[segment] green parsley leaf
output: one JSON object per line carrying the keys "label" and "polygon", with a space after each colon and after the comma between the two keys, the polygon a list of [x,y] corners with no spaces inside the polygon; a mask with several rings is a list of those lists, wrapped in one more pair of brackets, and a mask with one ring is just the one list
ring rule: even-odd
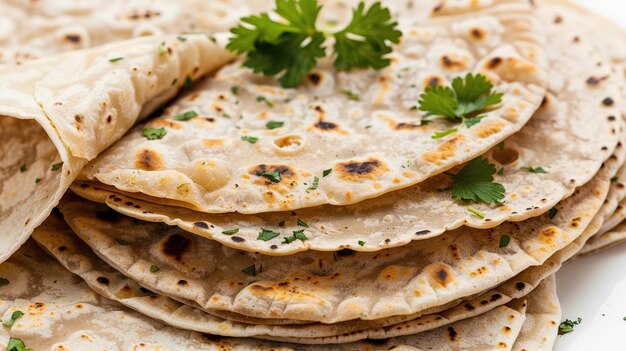
{"label": "green parsley leaf", "polygon": [[360,100],[360,96],[350,90],[346,89],[342,89],[341,92],[345,94],[347,96],[349,100],[358,101]]}
{"label": "green parsley leaf", "polygon": [[57,171],[61,169],[64,163],[65,162],[58,162],[60,163],[56,163],[51,166],[51,171]]}
{"label": "green parsley leaf", "polygon": [[1,277],[0,278],[0,287],[3,286],[10,284],[10,281],[8,279]]}
{"label": "green parsley leaf", "polygon": [[166,48],[166,42],[162,42],[159,46],[158,51],[160,56],[164,56],[167,53]]}
{"label": "green parsley leaf", "polygon": [[160,267],[156,265],[151,265],[150,270],[151,273],[155,273],[159,271],[160,271]]}
{"label": "green parsley leaf", "polygon": [[257,240],[268,241],[280,235],[279,233],[261,228],[261,232],[259,232],[259,234],[257,238]]}
{"label": "green parsley leaf", "polygon": [[233,235],[239,232],[239,228],[234,228],[236,229],[226,230],[221,232],[222,234],[227,235]]}
{"label": "green parsley leaf", "polygon": [[167,132],[164,127],[161,127],[157,128],[144,128],[142,132],[142,135],[149,140],[153,140],[162,139],[167,133]]}
{"label": "green parsley leaf", "polygon": [[281,180],[281,176],[280,172],[276,171],[271,171],[273,172],[263,172],[259,175],[265,177],[273,182],[280,182]]}
{"label": "green parsley leaf", "polygon": [[542,173],[540,174],[548,173],[545,169],[541,167],[525,166],[520,168],[521,170],[525,170],[532,173]]}
{"label": "green parsley leaf", "polygon": [[237,86],[232,86],[230,89],[233,95],[238,95],[239,89],[239,87]]}
{"label": "green parsley leaf", "polygon": [[557,215],[558,211],[559,210],[553,207],[549,211],[549,218],[552,219]]}
{"label": "green parsley leaf", "polygon": [[365,242],[360,240],[358,241],[358,245],[363,246],[365,245]]}
{"label": "green parsley leaf", "polygon": [[313,184],[305,190],[308,190],[306,191],[312,190],[316,190],[318,188],[319,182],[319,178],[316,176],[314,176]]}
{"label": "green parsley leaf", "polygon": [[324,170],[322,174],[323,174],[323,177],[325,177],[332,173],[332,169],[328,169]]}
{"label": "green parsley leaf", "polygon": [[173,117],[174,120],[181,121],[187,121],[193,118],[198,116],[198,114],[194,111],[188,111],[181,114],[179,114]]}
{"label": "green parsley leaf", "polygon": [[252,276],[256,276],[257,272],[256,270],[256,266],[254,264],[252,265],[247,267],[243,269],[242,268],[242,272]]}
{"label": "green parsley leaf", "polygon": [[464,119],[464,124],[469,128],[476,124],[480,123],[483,118],[488,117],[485,115],[480,115],[482,116],[478,116]]}
{"label": "green parsley leaf", "polygon": [[13,312],[9,320],[6,321],[2,324],[5,326],[9,326],[9,327],[13,326],[16,320],[24,315],[25,314],[21,311],[17,310],[18,311]]}
{"label": "green parsley leaf", "polygon": [[467,210],[472,213],[478,217],[482,219],[484,219],[484,214],[476,209],[475,209],[471,207],[467,207]]}
{"label": "green parsley leaf", "polygon": [[28,167],[26,164],[22,164],[20,167],[20,173],[23,173],[27,171]]}
{"label": "green parsley leaf", "polygon": [[307,227],[308,229],[309,225],[303,221],[299,218],[297,220],[297,224],[298,226]]}
{"label": "green parsley leaf", "polygon": [[119,61],[124,59],[124,57],[113,57],[115,58],[110,58],[108,61],[112,63],[115,62]]}
{"label": "green parsley leaf", "polygon": [[270,130],[279,128],[283,126],[284,124],[284,122],[280,121],[268,121],[266,124],[266,128],[270,129]]}
{"label": "green parsley leaf", "polygon": [[435,132],[433,136],[430,137],[433,139],[439,139],[451,134],[455,133],[459,130],[457,128],[453,128],[443,131],[439,132]]}
{"label": "green parsley leaf", "polygon": [[251,136],[243,135],[245,136],[241,136],[241,140],[246,141],[252,144],[256,143],[258,141],[258,137],[252,136]]}
{"label": "green parsley leaf", "polygon": [[283,240],[282,244],[289,244],[295,241],[296,240],[295,236],[287,236],[289,237],[284,237],[284,242]]}
{"label": "green parsley leaf", "polygon": [[470,72],[465,78],[457,77],[452,81],[451,87],[433,86],[427,87],[425,91],[420,97],[419,103],[421,111],[427,112],[426,118],[433,116],[441,116],[454,121],[463,121],[470,118],[469,127],[481,121],[471,118],[479,118],[473,115],[483,111],[490,106],[501,103],[503,94],[501,93],[492,93],[493,84],[482,74],[472,75]]}
{"label": "green parsley leaf", "polygon": [[562,335],[573,332],[574,330],[574,326],[579,324],[583,321],[580,317],[574,321],[567,319],[561,323],[560,322],[558,333],[558,335]]}
{"label": "green parsley leaf", "polygon": [[356,67],[362,68],[371,67],[377,70],[381,69],[389,65],[391,61],[385,56],[392,51],[390,43],[398,44],[403,33],[396,28],[398,23],[392,20],[390,10],[381,6],[381,2],[376,2],[366,11],[364,2],[360,2],[356,9],[353,10],[353,16],[351,22],[342,30],[334,35],[335,39],[334,49],[336,53],[336,58],[334,64],[337,69],[348,69]]}
{"label": "green parsley leaf", "polygon": [[303,241],[308,240],[308,239],[304,233],[304,229],[296,231],[293,231],[293,233],[294,237],[299,240]]}
{"label": "green parsley leaf", "polygon": [[496,171],[496,167],[485,158],[479,157],[469,162],[456,174],[445,173],[453,177],[452,192],[452,197],[459,200],[476,202],[481,201],[489,204],[498,203],[505,197],[504,193],[505,189],[503,185],[495,182],[493,176]]}
{"label": "green parsley leaf", "polygon": [[500,237],[499,246],[501,248],[507,247],[509,244],[511,239],[510,236],[505,234]]}
{"label": "green parsley leaf", "polygon": [[22,340],[18,338],[12,337],[10,337],[6,350],[7,351],[33,351],[33,349],[31,348],[27,348]]}
{"label": "green parsley leaf", "polygon": [[264,102],[268,107],[272,108],[274,106],[272,102],[265,97],[263,96],[257,96],[256,99],[257,102]]}

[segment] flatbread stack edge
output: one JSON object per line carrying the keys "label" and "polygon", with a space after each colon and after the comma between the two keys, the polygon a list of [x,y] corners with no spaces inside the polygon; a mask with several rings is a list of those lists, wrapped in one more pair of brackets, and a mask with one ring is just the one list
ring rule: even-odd
{"label": "flatbread stack edge", "polygon": [[[31,4],[6,1],[0,8],[0,86],[0,320],[0,347],[9,350],[294,350],[551,350],[563,329],[554,273],[575,257],[626,241],[626,69],[625,32],[566,0],[436,1],[279,0],[270,2],[220,0],[171,2],[144,0],[81,3],[47,0]],[[255,52],[282,45],[303,27],[323,30],[324,53],[294,88],[250,63]],[[377,47],[390,44],[387,67],[338,69],[340,39]],[[267,43],[260,32],[248,44],[248,54],[235,55],[232,41],[274,21],[276,33],[308,17]],[[398,41],[372,42],[372,30],[385,19],[403,35]],[[314,43],[313,36],[284,52],[284,59]],[[470,99],[471,84],[491,86]],[[378,11],[377,24],[363,20]],[[347,25],[359,34],[336,32]],[[481,105],[496,95],[499,102]],[[309,69],[303,55],[300,69]]]}

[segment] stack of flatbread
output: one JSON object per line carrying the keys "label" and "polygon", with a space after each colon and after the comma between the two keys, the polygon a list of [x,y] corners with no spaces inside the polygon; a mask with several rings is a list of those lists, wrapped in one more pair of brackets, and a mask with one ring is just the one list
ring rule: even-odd
{"label": "stack of flatbread", "polygon": [[[33,2],[5,1],[0,4],[0,263],[0,319],[11,322],[0,330],[0,346],[10,351],[51,350],[552,350],[562,317],[553,276],[565,261],[580,253],[593,251],[626,239],[626,139],[625,124],[626,33],[564,0],[443,1],[439,0],[385,1],[404,36],[389,56],[391,64],[383,69],[335,70],[331,59],[322,59],[297,88],[284,89],[275,78],[256,74],[242,65],[243,59],[226,50],[227,32],[243,16],[273,9],[272,1],[74,1],[42,0]],[[473,126],[432,118],[425,124],[417,102],[428,86],[445,86],[469,73],[484,75],[502,95],[501,103],[485,111]],[[504,200],[492,203],[463,201],[451,196],[454,176],[480,163],[492,164],[494,181],[505,187]],[[321,17],[328,25],[345,22],[358,1],[324,0]],[[455,132],[432,137],[455,126]]]}

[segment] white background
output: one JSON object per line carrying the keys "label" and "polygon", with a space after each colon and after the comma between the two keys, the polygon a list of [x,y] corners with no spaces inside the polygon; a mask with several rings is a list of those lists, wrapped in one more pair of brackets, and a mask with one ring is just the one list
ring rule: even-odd
{"label": "white background", "polygon": [[[601,351],[626,350],[626,288],[626,243],[611,249],[576,259],[572,262],[567,263],[557,274],[558,291],[563,312],[563,318],[575,319],[581,317],[583,322],[576,327],[574,332],[557,337],[556,351]],[[582,4],[626,27],[626,0],[576,0]]]}

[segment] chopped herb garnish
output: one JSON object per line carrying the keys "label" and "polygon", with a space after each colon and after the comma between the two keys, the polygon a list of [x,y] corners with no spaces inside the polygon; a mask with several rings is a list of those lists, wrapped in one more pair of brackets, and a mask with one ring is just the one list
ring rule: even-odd
{"label": "chopped herb garnish", "polygon": [[559,325],[558,335],[562,335],[573,332],[574,330],[574,326],[580,324],[583,320],[579,317],[574,321],[567,319]]}
{"label": "chopped herb garnish", "polygon": [[108,61],[112,63],[115,62],[119,61],[124,59],[124,57],[113,57],[115,58],[110,58]]}
{"label": "chopped herb garnish", "polygon": [[179,114],[173,117],[174,120],[181,121],[187,121],[198,116],[198,114],[194,111],[188,111],[181,114]]}
{"label": "chopped herb garnish", "polygon": [[430,137],[433,139],[439,139],[451,134],[455,133],[459,130],[456,128],[452,128],[447,130],[439,132],[435,132],[433,136]]}
{"label": "chopped herb garnish", "polygon": [[508,246],[510,242],[511,239],[510,236],[505,234],[500,237],[499,246],[500,248],[504,248]]}
{"label": "chopped herb garnish", "polygon": [[0,287],[3,286],[7,285],[11,282],[7,279],[2,277],[0,277]]}
{"label": "chopped herb garnish", "polygon": [[[278,78],[284,88],[296,87],[306,74],[314,68],[319,58],[326,56],[324,45],[327,35],[315,26],[322,6],[315,0],[277,0],[275,13],[282,18],[276,22],[266,13],[242,18],[239,26],[230,30],[234,35],[229,41],[227,48],[240,54],[248,54],[243,65],[267,76],[282,74]],[[348,69],[356,67],[380,69],[389,65],[391,61],[385,56],[392,51],[389,43],[398,43],[402,33],[396,29],[397,22],[392,21],[390,11],[377,2],[367,9],[362,1],[353,11],[353,18],[345,28],[337,32],[328,34],[334,36],[335,66],[339,69]]]}
{"label": "chopped herb garnish", "polygon": [[289,244],[297,240],[295,237],[296,236],[289,236],[282,238],[285,240],[281,243],[284,244]]}
{"label": "chopped herb garnish", "polygon": [[227,113],[223,113],[222,116],[223,117],[229,119],[232,117]]}
{"label": "chopped herb garnish", "polygon": [[331,172],[332,174],[332,169],[328,169],[324,170],[322,174],[323,174],[323,178],[324,177],[328,176]]}
{"label": "chopped herb garnish", "polygon": [[36,185],[37,184],[41,182],[41,179],[40,178],[36,178],[35,181]]}
{"label": "chopped herb garnish", "polygon": [[316,176],[314,176],[313,183],[311,186],[306,189],[307,191],[312,190],[316,190],[318,188],[319,182],[319,178]]}
{"label": "chopped herb garnish", "polygon": [[293,233],[294,237],[299,240],[303,241],[308,240],[308,239],[304,233],[304,229],[296,231],[293,231]]}
{"label": "chopped herb garnish", "polygon": [[177,36],[177,40],[181,42],[186,42],[187,40],[188,39],[182,36]]}
{"label": "chopped herb garnish", "polygon": [[469,162],[456,174],[451,174],[447,172],[445,173],[453,177],[452,192],[452,197],[459,200],[476,202],[481,201],[489,204],[498,203],[505,197],[504,193],[505,189],[502,184],[494,182],[493,176],[496,171],[496,167],[485,158],[479,157]]}
{"label": "chopped herb garnish", "polygon": [[557,215],[558,211],[559,210],[553,207],[549,211],[549,218],[552,219]]}
{"label": "chopped herb garnish", "polygon": [[614,177],[610,178],[611,183],[612,182],[616,182],[619,178],[618,176],[612,176]]}
{"label": "chopped herb garnish", "polygon": [[270,129],[276,129],[281,127],[285,124],[284,123],[283,121],[268,121],[266,124],[266,128]]}
{"label": "chopped herb garnish", "polygon": [[345,94],[349,100],[358,101],[360,100],[360,96],[352,91],[347,89],[342,89],[341,92]]}
{"label": "chopped herb garnish", "polygon": [[540,167],[525,166],[520,168],[521,170],[525,170],[532,173],[547,173],[547,172],[544,168]]}
{"label": "chopped herb garnish", "polygon": [[252,276],[256,276],[257,273],[255,264],[252,265],[247,267],[243,269],[242,268],[242,272]]}
{"label": "chopped herb garnish", "polygon": [[27,348],[22,340],[18,338],[12,337],[11,336],[7,345],[6,351],[33,351],[33,349],[31,348]]}
{"label": "chopped herb garnish", "polygon": [[51,166],[51,171],[57,171],[61,169],[64,163],[65,162],[58,162],[60,163],[56,163]]}
{"label": "chopped herb garnish", "polygon": [[481,212],[471,207],[467,207],[467,210],[472,213],[478,217],[482,219],[484,219],[484,214]]}
{"label": "chopped herb garnish", "polygon": [[503,141],[501,142],[498,144],[497,143],[497,148],[502,151],[503,149],[504,151],[505,145],[504,141]]}
{"label": "chopped herb garnish", "polygon": [[239,87],[237,86],[232,86],[230,89],[230,91],[233,93],[231,94],[238,95],[239,89]]}
{"label": "chopped herb garnish", "polygon": [[360,240],[358,241],[358,245],[363,246],[365,245],[365,242]]}
{"label": "chopped herb garnish", "polygon": [[216,37],[212,35],[209,35],[207,36],[210,41],[214,43],[217,43],[217,39]]}
{"label": "chopped herb garnish", "polygon": [[256,99],[257,102],[264,102],[268,107],[272,108],[274,106],[272,102],[265,97],[263,96],[257,96]]}
{"label": "chopped herb garnish", "polygon": [[236,229],[226,230],[221,232],[222,234],[227,235],[233,235],[239,232],[239,228],[234,228]]}
{"label": "chopped herb garnish", "polygon": [[159,271],[160,271],[160,267],[156,265],[151,265],[150,270],[151,273],[155,273]]}
{"label": "chopped herb garnish", "polygon": [[[464,121],[468,119],[476,118],[476,114],[482,112],[490,106],[501,103],[503,94],[492,92],[493,85],[484,75],[480,74],[474,75],[470,73],[465,76],[465,78],[459,77],[454,78],[450,87],[432,86],[427,87],[425,91],[420,97],[419,103],[421,111],[427,112],[425,119],[434,116],[440,116],[458,122]],[[481,121],[472,120],[468,127]]]}
{"label": "chopped herb garnish", "polygon": [[297,220],[297,224],[298,226],[307,227],[308,229],[309,225],[303,221],[299,218]]}
{"label": "chopped herb garnish", "polygon": [[411,160],[406,160],[408,161],[404,161],[406,162],[402,164],[402,168],[411,168],[413,163],[413,161]]}
{"label": "chopped herb garnish", "polygon": [[478,116],[469,118],[467,118],[464,120],[464,124],[465,124],[467,128],[469,128],[476,124],[480,123],[482,119],[483,119],[487,116],[483,115],[482,116]]}
{"label": "chopped herb garnish", "polygon": [[280,235],[279,233],[261,228],[261,232],[259,232],[259,234],[257,238],[257,240],[267,241],[272,239]]}
{"label": "chopped herb garnish", "polygon": [[504,173],[504,167],[502,167],[497,171],[497,175],[503,175]]}
{"label": "chopped herb garnish", "polygon": [[158,51],[160,56],[164,56],[167,52],[166,47],[166,42],[162,42],[159,46]]}
{"label": "chopped herb garnish", "polygon": [[284,228],[285,226],[285,221],[283,220],[279,222],[278,225],[279,227]]}
{"label": "chopped herb garnish", "polygon": [[127,240],[121,239],[117,238],[119,239],[116,239],[116,242],[121,245],[129,245],[129,242]]}
{"label": "chopped herb garnish", "polygon": [[18,311],[13,312],[9,320],[6,321],[2,324],[5,326],[9,326],[9,327],[13,326],[16,320],[24,315],[25,314],[21,311],[17,310]]}
{"label": "chopped herb garnish", "polygon": [[281,180],[281,176],[280,172],[276,171],[271,171],[273,172],[263,172],[259,175],[267,178],[273,182],[280,182]]}
{"label": "chopped herb garnish", "polygon": [[245,136],[241,136],[241,140],[246,141],[252,144],[256,143],[258,141],[258,137],[252,136],[247,136],[243,135]]}
{"label": "chopped herb garnish", "polygon": [[162,139],[167,133],[167,132],[164,127],[161,127],[157,128],[144,128],[142,132],[142,135],[149,140],[153,140]]}
{"label": "chopped herb garnish", "polygon": [[363,128],[368,129],[369,129],[373,126],[371,125],[367,125]]}
{"label": "chopped herb garnish", "polygon": [[189,77],[187,77],[183,85],[183,90],[188,90],[192,88],[193,86],[193,82],[191,78]]}
{"label": "chopped herb garnish", "polygon": [[19,171],[20,169],[20,173],[22,173],[26,172],[28,168],[26,164],[22,164],[24,165],[21,165]]}

